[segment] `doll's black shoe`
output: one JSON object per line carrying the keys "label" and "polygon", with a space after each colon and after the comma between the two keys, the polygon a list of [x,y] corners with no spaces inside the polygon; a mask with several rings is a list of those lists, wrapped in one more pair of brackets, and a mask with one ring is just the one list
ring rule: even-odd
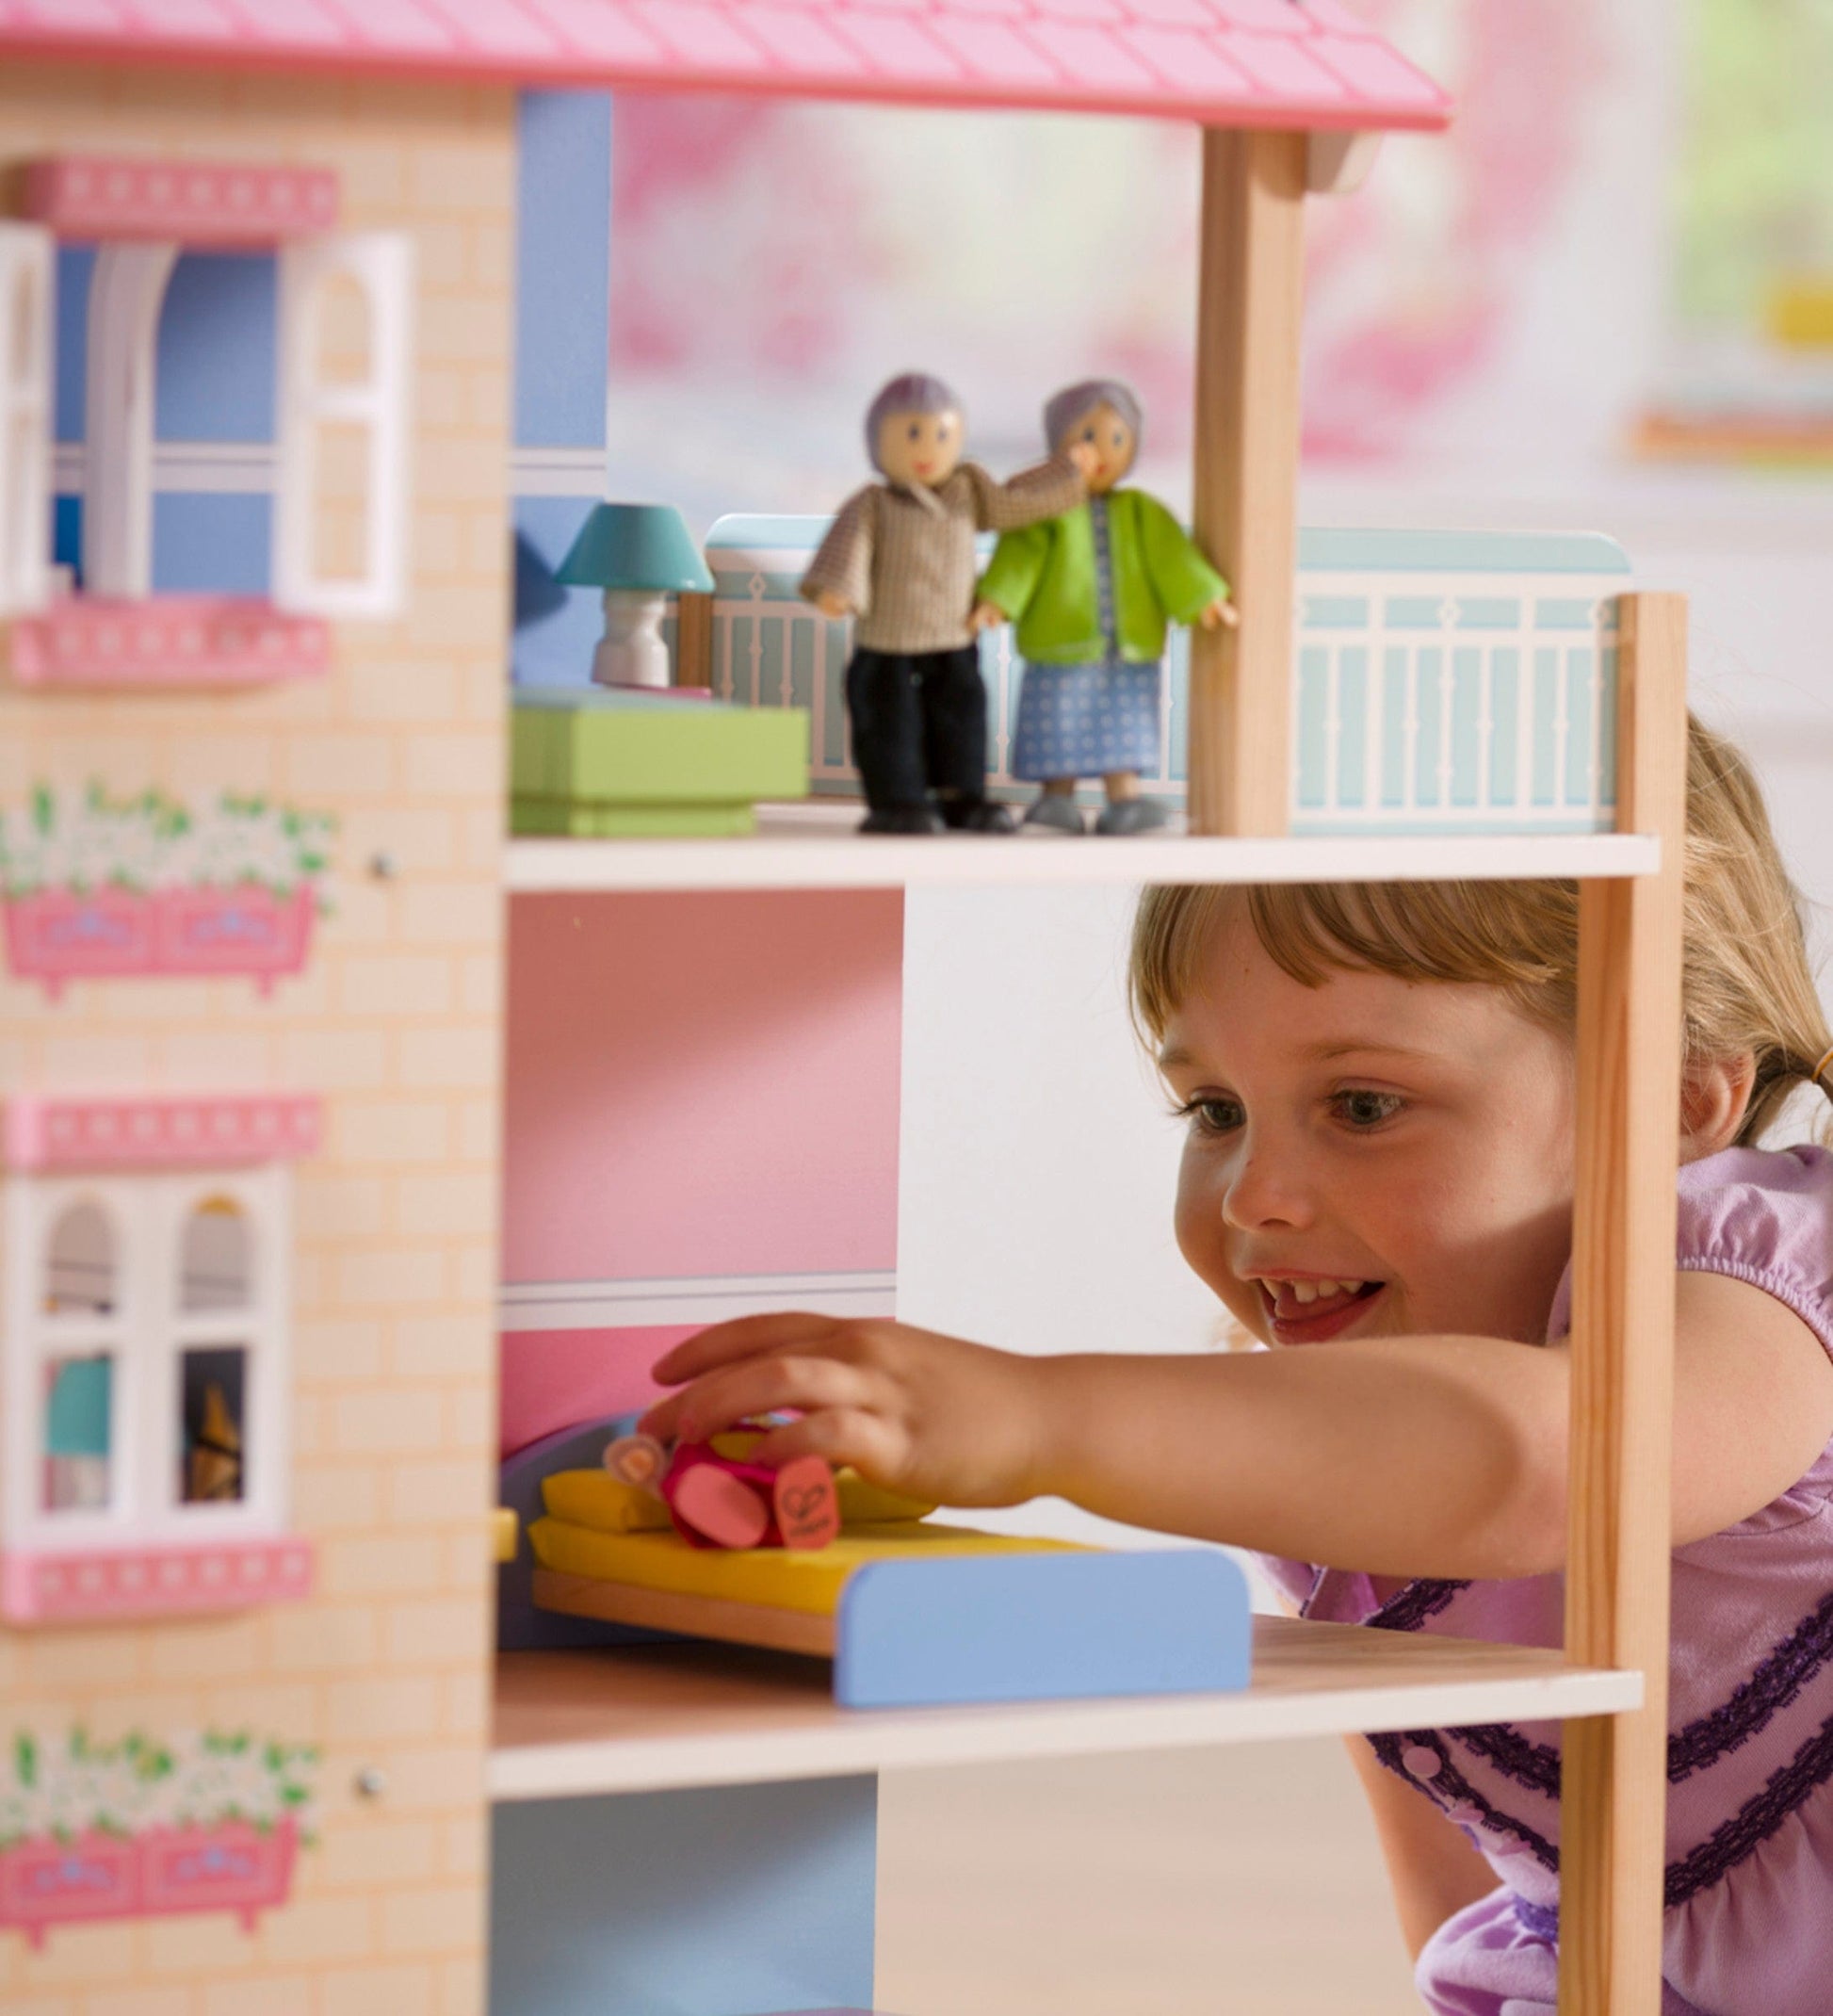
{"label": "doll's black shoe", "polygon": [[1086,831],[1083,813],[1071,798],[1059,794],[1047,794],[1039,797],[1025,812],[1021,825],[1028,831],[1082,836]]}
{"label": "doll's black shoe", "polygon": [[942,798],[940,807],[943,822],[951,830],[985,834],[1014,834],[1017,829],[1009,810],[1003,805],[981,799]]}
{"label": "doll's black shoe", "polygon": [[869,811],[858,829],[863,834],[916,835],[928,836],[944,830],[942,821],[924,805],[888,807]]}
{"label": "doll's black shoe", "polygon": [[1131,835],[1160,829],[1168,824],[1169,813],[1161,802],[1146,797],[1137,797],[1110,803],[1098,817],[1095,829],[1097,835],[1110,836]]}

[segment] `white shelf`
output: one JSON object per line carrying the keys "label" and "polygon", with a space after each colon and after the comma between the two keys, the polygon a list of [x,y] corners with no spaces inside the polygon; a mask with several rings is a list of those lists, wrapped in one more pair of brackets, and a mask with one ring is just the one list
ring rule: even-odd
{"label": "white shelf", "polygon": [[742,838],[637,839],[515,838],[507,845],[504,883],[512,893],[947,886],[1322,882],[1615,877],[1654,873],[1659,866],[1659,842],[1639,835],[1374,836],[1263,838],[1192,838],[1179,833],[1116,838],[945,835],[910,837],[856,835],[857,805],[760,806],[758,833]]}
{"label": "white shelf", "polygon": [[1626,1712],[1643,1703],[1640,1673],[1566,1667],[1559,1652],[1257,1616],[1253,1683],[1241,1693],[912,1710],[849,1711],[834,1703],[827,1662],[728,1647],[652,1646],[620,1650],[511,1653],[499,1658],[488,1792],[497,1801],[784,1780],[889,1770],[1410,1728],[1545,1720]]}

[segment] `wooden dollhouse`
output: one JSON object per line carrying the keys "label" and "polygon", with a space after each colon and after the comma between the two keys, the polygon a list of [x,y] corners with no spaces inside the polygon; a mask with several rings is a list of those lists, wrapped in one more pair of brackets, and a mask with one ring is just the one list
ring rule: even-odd
{"label": "wooden dollhouse", "polygon": [[[1510,1719],[1565,1720],[1561,2008],[1571,2016],[1652,2016],[1660,2001],[1666,1436],[1684,637],[1674,601],[1631,593],[1602,542],[1306,551],[1294,523],[1303,223],[1306,196],[1352,187],[1385,130],[1443,125],[1444,95],[1337,0],[495,0],[490,5],[0,0],[0,816],[8,967],[0,988],[6,1195],[0,1441],[0,1692],[20,1780],[0,1797],[0,1999],[60,2016],[94,2006],[323,2012],[507,2009],[668,2006],[710,2016],[869,2000],[874,1773],[890,1766]],[[883,984],[899,886],[923,880],[1332,880],[1453,875],[1584,880],[1571,1571],[1565,1654],[1257,1619],[1251,1684],[1233,1692],[853,1713],[793,1659],[727,1649],[579,1650],[561,1628],[495,1662],[487,1532],[497,1491],[498,1220],[517,1224],[516,1144],[544,1110],[511,1061],[504,1196],[504,1007],[543,934],[615,933],[638,971],[645,935],[721,922],[738,973],[777,987],[798,901],[848,905],[850,993],[873,1038],[828,1056],[877,1098],[897,1076]],[[1061,850],[854,841],[813,811],[740,840],[506,841],[504,699],[516,380],[518,176],[544,155],[531,94],[629,87],[1171,117],[1203,127],[1194,529],[1235,586],[1241,628],[1193,639],[1184,691],[1190,836]],[[579,1339],[659,1337],[706,1319],[706,1300],[627,1162],[617,1254],[505,1303],[503,1408],[535,1445],[592,1430],[641,1397]],[[216,486],[158,476],[175,304],[187,285],[268,333],[251,459],[219,452]],[[731,693],[769,648],[756,559],[803,536],[776,521],[727,537],[738,560],[714,610],[682,611],[682,645]],[[893,1289],[882,1135],[848,1172],[851,1244],[806,1254],[834,1308],[884,1309]],[[720,1212],[723,1280],[780,1285]],[[610,1084],[638,1133],[656,1089],[635,1066]],[[806,1233],[783,1196],[775,1254]],[[203,404],[240,397],[225,364]]]}

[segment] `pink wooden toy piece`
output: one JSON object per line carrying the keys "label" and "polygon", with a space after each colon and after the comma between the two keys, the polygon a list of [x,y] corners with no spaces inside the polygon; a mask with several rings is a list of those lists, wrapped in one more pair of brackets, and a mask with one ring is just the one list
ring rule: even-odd
{"label": "pink wooden toy piece", "polygon": [[683,1443],[670,1451],[647,1436],[635,1435],[615,1439],[605,1451],[604,1465],[623,1481],[655,1492],[668,1507],[674,1528],[691,1546],[734,1549],[767,1547],[807,1550],[822,1548],[837,1536],[840,1521],[833,1471],[820,1457],[807,1455],[776,1468],[723,1455],[707,1442]]}

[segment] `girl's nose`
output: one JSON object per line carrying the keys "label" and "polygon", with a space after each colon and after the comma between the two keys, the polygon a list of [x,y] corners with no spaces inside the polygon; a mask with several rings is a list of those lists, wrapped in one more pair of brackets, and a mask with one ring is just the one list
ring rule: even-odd
{"label": "girl's nose", "polygon": [[1302,1174],[1290,1157],[1276,1156],[1266,1146],[1246,1146],[1222,1195],[1222,1212],[1225,1224],[1243,1232],[1277,1227],[1302,1229],[1311,1222],[1312,1208]]}

